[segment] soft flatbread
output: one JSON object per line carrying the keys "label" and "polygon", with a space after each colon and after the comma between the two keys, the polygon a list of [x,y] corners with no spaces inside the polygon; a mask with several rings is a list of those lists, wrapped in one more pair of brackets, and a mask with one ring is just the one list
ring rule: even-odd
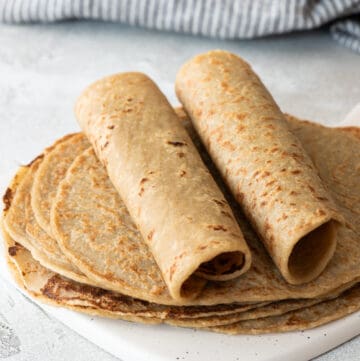
{"label": "soft flatbread", "polygon": [[[53,208],[55,218],[60,226],[56,232],[69,239],[69,245],[64,251],[79,268],[91,278],[101,282],[103,288],[111,289],[131,296],[162,304],[199,305],[221,304],[225,303],[266,302],[292,298],[313,298],[318,297],[359,279],[360,275],[360,244],[359,239],[360,229],[360,192],[358,159],[355,155],[360,153],[360,140],[349,132],[323,127],[312,123],[302,122],[288,116],[288,123],[291,129],[298,137],[318,168],[319,173],[346,220],[346,224],[340,227],[337,236],[338,246],[333,258],[319,278],[304,285],[299,286],[289,285],[280,274],[237,204],[221,182],[220,178],[215,176],[233,207],[234,212],[253,254],[253,263],[251,269],[237,280],[209,283],[197,299],[180,303],[173,300],[170,296],[152,257],[132,223],[128,223],[128,216],[119,196],[109,180],[105,169],[90,150],[79,156],[72,165],[71,170],[61,186]],[[116,245],[111,243],[121,234],[121,247],[125,256],[117,258],[115,263],[107,263],[106,259],[114,257],[112,250]],[[99,235],[110,241],[109,248],[101,246],[102,259],[98,258],[99,251],[91,241],[94,234]],[[187,128],[197,144],[196,135],[192,128]],[[94,220],[94,227],[88,228],[89,220]],[[88,218],[86,222],[75,222],[84,217]],[[211,170],[212,168],[203,152],[202,153]],[[125,230],[126,226],[130,227],[131,232]]]}
{"label": "soft flatbread", "polygon": [[360,308],[360,286],[355,286],[336,298],[332,297],[325,301],[313,300],[285,301],[226,316],[213,315],[213,316],[194,318],[183,318],[183,310],[193,309],[197,314],[197,308],[187,307],[170,307],[153,304],[133,299],[94,287],[82,285],[70,280],[65,279],[47,270],[31,257],[31,253],[21,246],[13,241],[5,234],[5,240],[8,257],[8,264],[18,285],[33,297],[41,301],[52,305],[65,307],[72,310],[92,315],[150,324],[166,323],[172,325],[187,327],[206,328],[212,331],[223,333],[236,334],[240,333],[253,334],[305,329],[315,327],[354,312]]}
{"label": "soft flatbread", "polygon": [[331,195],[323,184],[311,160],[300,141],[290,130],[285,117],[270,94],[248,64],[240,58],[226,51],[218,50],[199,55],[187,62],[178,72],[176,80],[176,92],[211,157],[232,193],[263,242],[284,278],[291,284],[301,284],[312,280],[319,276],[333,256],[336,245],[336,232],[343,219],[332,199]]}
{"label": "soft flatbread", "polygon": [[[177,300],[196,297],[205,284],[204,280],[225,281],[239,276],[249,269],[251,262],[251,255],[229,205],[206,167],[187,133],[170,104],[153,81],[142,73],[123,73],[104,78],[89,86],[82,94],[76,103],[75,112],[80,125],[89,139],[112,181],[149,248],[161,271],[162,276],[172,297]],[[59,240],[65,248],[68,239],[60,236]]]}

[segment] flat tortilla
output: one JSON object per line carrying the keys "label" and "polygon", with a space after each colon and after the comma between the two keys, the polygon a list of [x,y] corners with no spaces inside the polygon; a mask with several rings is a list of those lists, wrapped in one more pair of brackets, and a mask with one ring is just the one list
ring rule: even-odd
{"label": "flat tortilla", "polygon": [[[305,329],[317,326],[356,311],[360,308],[360,285],[355,286],[338,297],[329,299],[325,301],[313,300],[286,301],[227,316],[218,316],[202,317],[189,319],[181,317],[183,310],[194,310],[197,314],[197,307],[171,307],[157,305],[134,299],[97,288],[82,285],[70,280],[65,279],[47,270],[31,257],[31,253],[4,234],[10,268],[17,283],[22,288],[33,297],[41,301],[52,305],[65,307],[77,311],[93,315],[149,324],[165,323],[178,326],[187,327],[206,328],[212,331],[233,334],[243,333],[248,334],[253,334]],[[262,317],[271,314],[280,316]],[[301,303],[304,308],[298,308]],[[263,318],[254,318],[258,316]]]}
{"label": "flat tortilla", "polygon": [[43,159],[36,172],[31,190],[31,206],[37,222],[42,229],[51,237],[50,212],[51,204],[56,194],[56,190],[59,183],[63,178],[67,170],[76,156],[91,145],[82,134],[77,133],[68,135],[60,139],[52,146],[45,150]]}

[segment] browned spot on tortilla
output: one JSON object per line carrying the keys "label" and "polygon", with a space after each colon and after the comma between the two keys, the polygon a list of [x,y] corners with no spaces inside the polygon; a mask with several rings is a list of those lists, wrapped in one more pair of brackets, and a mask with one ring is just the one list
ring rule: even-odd
{"label": "browned spot on tortilla", "polygon": [[324,210],[320,209],[318,212],[318,214],[322,216],[327,214],[326,213]]}
{"label": "browned spot on tortilla", "polygon": [[283,213],[282,215],[282,219],[286,220],[288,217],[287,215]]}
{"label": "browned spot on tortilla", "polygon": [[266,171],[264,171],[261,178],[263,178],[267,177],[271,175],[270,172]]}
{"label": "browned spot on tortilla", "polygon": [[197,109],[195,112],[195,114],[197,117],[201,117],[202,113],[202,110],[201,109]]}
{"label": "browned spot on tortilla", "polygon": [[114,125],[110,125],[106,128],[110,129],[114,129],[115,126]]}
{"label": "browned spot on tortilla", "polygon": [[244,120],[246,118],[247,114],[245,113],[239,113],[241,114],[236,114],[236,118],[239,120]]}
{"label": "browned spot on tortilla", "polygon": [[142,178],[140,182],[140,184],[144,184],[147,180],[148,182],[148,178]]}
{"label": "browned spot on tortilla", "polygon": [[184,177],[186,175],[186,171],[184,170],[183,169],[180,173],[180,177]]}
{"label": "browned spot on tortilla", "polygon": [[237,126],[237,131],[240,132],[241,132],[247,128],[245,126],[240,124],[240,125]]}
{"label": "browned spot on tortilla", "polygon": [[262,205],[262,207],[266,205],[268,203],[266,201],[262,201],[260,204],[261,207]]}
{"label": "browned spot on tortilla", "polygon": [[266,221],[264,227],[266,233],[268,229],[269,231],[271,228],[269,221]]}
{"label": "browned spot on tortilla", "polygon": [[185,157],[185,153],[181,152],[178,152],[177,154],[179,158],[184,158]]}
{"label": "browned spot on tortilla", "polygon": [[233,151],[237,148],[234,145],[234,144],[229,141],[224,141],[222,144],[223,147],[231,151]]}
{"label": "browned spot on tortilla", "polygon": [[207,248],[209,246],[205,245],[201,245],[203,246],[198,246],[198,250],[203,250]]}
{"label": "browned spot on tortilla", "polygon": [[149,240],[151,240],[152,239],[154,234],[154,230],[152,230],[148,233],[147,238]]}
{"label": "browned spot on tortilla", "polygon": [[312,193],[315,193],[315,189],[310,185],[308,185],[308,187]]}
{"label": "browned spot on tortilla", "polygon": [[171,282],[174,273],[176,270],[176,263],[174,263],[170,268],[169,277]]}
{"label": "browned spot on tortilla", "polygon": [[178,141],[167,141],[167,145],[168,144],[172,145],[176,147],[186,146],[186,143]]}
{"label": "browned spot on tortilla", "polygon": [[221,82],[221,86],[223,89],[227,89],[228,88],[228,84],[224,81]]}
{"label": "browned spot on tortilla", "polygon": [[224,207],[226,205],[226,201],[224,200],[212,199],[212,201],[219,205],[219,206]]}
{"label": "browned spot on tortilla", "polygon": [[244,198],[244,193],[240,192],[237,193],[237,198],[240,203]]}
{"label": "browned spot on tortilla", "polygon": [[29,167],[38,160],[42,159],[44,156],[44,154],[41,154],[39,155],[35,158],[29,163],[25,165],[25,167]]}
{"label": "browned spot on tortilla", "polygon": [[232,217],[230,213],[226,211],[222,210],[221,209],[221,213],[225,216],[232,219]]}
{"label": "browned spot on tortilla", "polygon": [[182,258],[186,255],[186,251],[182,252],[178,257],[178,259],[181,259]]}
{"label": "browned spot on tortilla", "polygon": [[8,248],[8,252],[11,257],[12,257],[16,256],[17,250],[18,252],[19,247],[15,245],[16,246],[12,246]]}
{"label": "browned spot on tortilla", "polygon": [[326,197],[318,196],[316,198],[321,201],[327,201],[328,199]]}
{"label": "browned spot on tortilla", "polygon": [[227,230],[227,228],[222,225],[208,225],[208,228],[211,229],[212,229],[216,231],[222,231],[226,232]]}
{"label": "browned spot on tortilla", "polygon": [[275,147],[269,150],[271,151],[269,152],[273,153],[279,150],[279,148],[277,147]]}
{"label": "browned spot on tortilla", "polygon": [[7,189],[3,197],[4,208],[3,210],[4,212],[8,210],[10,208],[13,197],[14,196],[13,192],[11,188],[7,188]]}
{"label": "browned spot on tortilla", "polygon": [[274,184],[275,182],[275,180],[273,180],[271,181],[267,183],[266,182],[266,186],[269,186]]}
{"label": "browned spot on tortilla", "polygon": [[[59,275],[53,275],[41,290],[42,294],[49,298],[60,302],[66,300],[72,300],[71,296],[67,298],[65,291],[72,291],[79,294],[81,298],[84,298],[94,306],[98,308],[114,311],[120,311],[123,309],[123,305],[131,306],[135,303],[140,303],[141,306],[148,307],[149,303],[145,301],[137,300],[136,301],[130,297],[109,291],[103,290],[103,289],[69,281]],[[142,312],[140,308],[138,312]]]}
{"label": "browned spot on tortilla", "polygon": [[282,172],[284,172],[288,169],[284,168],[283,168],[279,171]]}
{"label": "browned spot on tortilla", "polygon": [[294,191],[292,191],[291,190],[290,195],[298,195],[298,192]]}
{"label": "browned spot on tortilla", "polygon": [[297,175],[295,174],[300,174],[301,172],[301,170],[297,170],[299,169],[295,170],[292,170],[291,173]]}
{"label": "browned spot on tortilla", "polygon": [[137,194],[141,197],[143,195],[144,191],[144,187],[141,187],[139,193]]}

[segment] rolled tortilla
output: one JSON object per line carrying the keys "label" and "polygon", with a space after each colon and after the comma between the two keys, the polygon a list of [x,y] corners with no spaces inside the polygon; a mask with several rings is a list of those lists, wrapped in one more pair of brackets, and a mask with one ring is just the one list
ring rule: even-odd
{"label": "rolled tortilla", "polygon": [[173,298],[178,299],[195,297],[204,285],[206,279],[215,280],[227,280],[237,277],[250,268],[251,255],[230,207],[206,167],[187,133],[167,100],[151,79],[140,73],[124,73],[111,76],[98,81],[86,89],[77,101],[75,112],[80,125],[92,144],[98,157],[104,164],[112,182],[118,191],[154,257]]}
{"label": "rolled tortilla", "polygon": [[338,221],[343,221],[320,179],[314,166],[297,138],[290,132],[284,116],[267,90],[248,64],[237,56],[224,51],[212,51],[196,57],[185,64],[177,74],[176,89],[178,97],[184,106],[203,142],[229,187],[264,243],[283,276],[289,283],[298,284],[307,282],[315,278],[322,272],[334,253],[336,245],[336,233]]}

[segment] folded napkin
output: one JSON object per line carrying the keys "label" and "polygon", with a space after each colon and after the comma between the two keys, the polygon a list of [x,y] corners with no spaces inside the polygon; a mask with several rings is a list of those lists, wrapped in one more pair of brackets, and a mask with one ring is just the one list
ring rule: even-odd
{"label": "folded napkin", "polygon": [[225,0],[221,1],[211,0],[155,0],[151,1],[141,0],[0,0],[0,21],[10,23],[50,22],[69,19],[93,19],[124,23],[152,29],[165,30],[205,36],[230,39],[251,38],[317,28],[332,21],[336,20],[330,27],[332,37],[341,44],[355,51],[360,52],[360,27],[359,18],[345,18],[360,13],[360,0],[285,0],[281,1],[271,0],[262,1],[244,0]]}

